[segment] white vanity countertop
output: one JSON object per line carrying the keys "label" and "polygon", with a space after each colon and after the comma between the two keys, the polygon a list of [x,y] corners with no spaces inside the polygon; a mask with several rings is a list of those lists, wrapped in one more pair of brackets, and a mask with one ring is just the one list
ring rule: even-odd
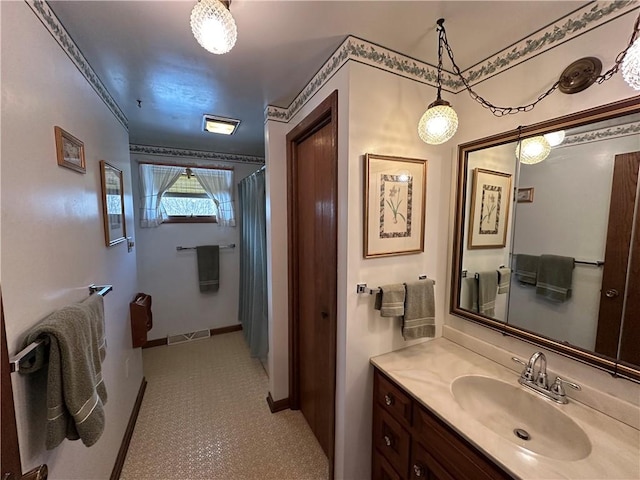
{"label": "white vanity countertop", "polygon": [[[531,452],[493,432],[477,421],[459,406],[451,392],[451,383],[458,377],[466,375],[482,375],[498,379],[528,391],[518,384],[518,374],[444,338],[439,338],[432,341],[372,358],[371,362],[419,401],[496,462],[518,477],[525,479],[640,479],[640,431],[571,399],[567,405],[561,405],[530,392],[572,418],[586,433],[592,445],[591,453],[585,458],[575,461],[566,461],[549,458]],[[534,417],[538,412],[530,412]]]}

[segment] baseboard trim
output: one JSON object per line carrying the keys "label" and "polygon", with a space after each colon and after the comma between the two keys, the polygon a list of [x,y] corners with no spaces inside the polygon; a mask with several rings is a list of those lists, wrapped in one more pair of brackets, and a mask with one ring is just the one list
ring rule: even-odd
{"label": "baseboard trim", "polygon": [[109,480],[119,480],[124,464],[137,419],[141,406],[147,384],[145,377],[143,377],[141,383],[131,414],[127,427],[124,434],[123,439]]}
{"label": "baseboard trim", "polygon": [[[210,334],[211,336],[229,333],[242,330],[242,324],[238,324],[212,329],[210,329]],[[167,337],[157,339],[149,340],[141,347],[144,349],[159,346],[167,345]]]}
{"label": "baseboard trim", "polygon": [[271,413],[275,413],[284,410],[289,409],[289,397],[274,402],[270,391],[266,399],[270,409]]}

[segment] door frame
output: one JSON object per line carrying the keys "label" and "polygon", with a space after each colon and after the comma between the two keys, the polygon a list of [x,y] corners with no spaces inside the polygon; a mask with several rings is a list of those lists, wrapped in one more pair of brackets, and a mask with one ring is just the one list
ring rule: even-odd
{"label": "door frame", "polygon": [[[334,203],[337,209],[338,123],[338,91],[335,90],[295,127],[286,136],[287,160],[287,199],[288,221],[288,270],[289,356],[289,400],[290,408],[296,410],[300,408],[300,375],[299,366],[300,358],[298,316],[299,309],[298,294],[298,245],[297,240],[298,230],[296,221],[298,210],[296,203],[297,193],[296,185],[297,171],[296,145],[327,125],[331,125],[333,160],[336,167],[336,178]],[[336,314],[329,315],[331,341],[328,355],[330,366],[333,372],[333,380],[330,385],[333,401],[329,407],[332,420],[330,428],[329,469],[329,478],[332,479],[334,471],[335,445],[336,343],[337,322]],[[331,306],[332,312],[337,312],[337,292],[334,296],[335,304]],[[337,253],[337,225],[334,249]],[[337,288],[337,261],[336,263],[336,290]]]}

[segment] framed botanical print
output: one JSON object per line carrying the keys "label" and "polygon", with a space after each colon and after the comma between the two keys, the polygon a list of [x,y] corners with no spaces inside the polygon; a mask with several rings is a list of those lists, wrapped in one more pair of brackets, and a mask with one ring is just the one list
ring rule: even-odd
{"label": "framed botanical print", "polygon": [[468,242],[468,249],[493,248],[501,248],[506,246],[507,224],[511,198],[511,174],[477,168],[474,168],[471,199],[471,206]]}
{"label": "framed botanical print", "polygon": [[122,171],[111,165],[103,160],[100,163],[104,228],[105,232],[105,244],[109,247],[119,243],[126,239],[126,227],[124,211],[124,203],[123,176]]}
{"label": "framed botanical print", "polygon": [[364,257],[369,258],[385,256],[419,253],[424,251],[425,208],[427,160],[365,154],[364,231]]}

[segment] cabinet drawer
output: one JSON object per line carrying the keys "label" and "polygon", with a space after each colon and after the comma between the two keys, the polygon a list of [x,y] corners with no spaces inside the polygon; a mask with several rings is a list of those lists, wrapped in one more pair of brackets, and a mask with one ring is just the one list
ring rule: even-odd
{"label": "cabinet drawer", "polygon": [[382,408],[400,422],[406,427],[411,426],[412,416],[412,401],[410,397],[394,384],[380,373],[376,370],[374,380],[374,399]]}
{"label": "cabinet drawer", "polygon": [[414,404],[414,426],[415,438],[424,445],[426,451],[451,477],[457,480],[485,480],[508,479],[512,478],[461,437],[445,425],[430,412],[421,406]]}
{"label": "cabinet drawer", "polygon": [[398,473],[394,470],[387,460],[383,456],[383,455],[374,448],[373,454],[372,475],[372,480],[402,480]]}
{"label": "cabinet drawer", "polygon": [[419,443],[414,441],[413,443],[409,474],[409,480],[457,480],[449,474]]}
{"label": "cabinet drawer", "polygon": [[378,405],[374,405],[373,426],[373,441],[374,451],[376,450],[382,454],[393,468],[402,478],[406,477],[407,473],[410,454],[410,434],[402,427],[400,423],[393,419],[391,415],[385,411]]}

